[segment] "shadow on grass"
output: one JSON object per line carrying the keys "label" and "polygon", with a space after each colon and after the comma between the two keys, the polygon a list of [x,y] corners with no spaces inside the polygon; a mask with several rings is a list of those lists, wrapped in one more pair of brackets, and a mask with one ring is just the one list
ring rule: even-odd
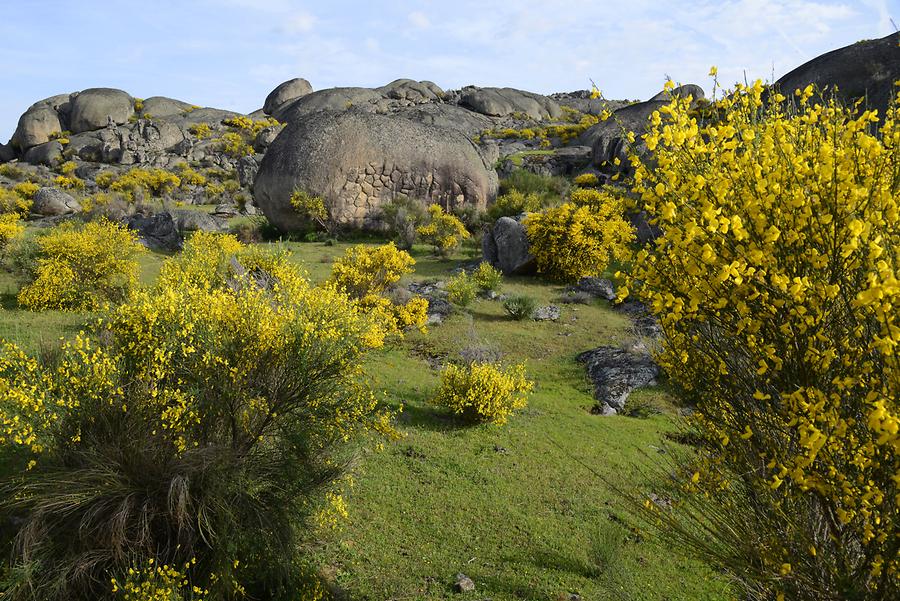
{"label": "shadow on grass", "polygon": [[5,293],[0,293],[0,306],[5,310],[9,311],[14,310],[18,310],[17,294],[12,292],[7,292]]}
{"label": "shadow on grass", "polygon": [[437,432],[448,432],[465,430],[476,426],[460,418],[444,408],[436,406],[417,404],[404,404],[402,413],[398,417],[398,422],[408,427]]}

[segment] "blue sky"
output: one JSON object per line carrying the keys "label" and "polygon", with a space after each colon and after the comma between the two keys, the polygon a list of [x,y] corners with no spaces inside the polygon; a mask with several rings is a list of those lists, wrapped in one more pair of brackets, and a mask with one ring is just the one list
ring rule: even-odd
{"label": "blue sky", "polygon": [[8,140],[19,116],[32,102],[48,96],[98,86],[123,88],[136,97],[170,96],[196,104],[247,112],[259,108],[268,92],[281,81],[298,76],[307,78],[315,89],[337,86],[378,86],[400,77],[431,80],[447,89],[469,84],[517,87],[544,93],[588,88],[593,78],[609,98],[646,98],[660,89],[666,77],[709,87],[707,71],[715,63],[724,82],[778,76],[823,52],[866,38],[881,37],[895,31],[890,17],[900,24],[900,0],[591,0],[420,0],[416,2],[356,0],[305,1],[293,0],[184,0],[180,1],[0,0],[0,82],[0,140]]}

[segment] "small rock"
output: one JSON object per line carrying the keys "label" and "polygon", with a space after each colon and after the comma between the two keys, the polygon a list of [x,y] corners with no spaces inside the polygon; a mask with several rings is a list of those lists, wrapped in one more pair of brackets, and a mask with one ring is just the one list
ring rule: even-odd
{"label": "small rock", "polygon": [[595,387],[594,395],[598,402],[595,412],[604,415],[614,415],[624,409],[627,398],[634,389],[654,385],[661,370],[646,350],[627,349],[605,346],[579,354],[577,360],[586,364],[589,377]]}
{"label": "small rock", "polygon": [[460,573],[456,575],[456,581],[454,585],[455,592],[459,593],[470,592],[475,590],[475,584],[467,575]]}
{"label": "small rock", "polygon": [[183,239],[171,214],[167,212],[161,212],[156,214],[147,216],[137,213],[129,218],[127,224],[129,228],[136,231],[140,237],[141,242],[150,249],[158,250],[173,251],[181,250],[183,243]]}
{"label": "small rock", "polygon": [[536,321],[555,321],[559,319],[561,315],[561,311],[559,307],[555,305],[548,305],[536,309],[532,315],[532,319]]}
{"label": "small rock", "polygon": [[220,217],[233,217],[238,216],[240,212],[239,208],[235,205],[228,203],[221,203],[214,208],[213,214]]}
{"label": "small rock", "polygon": [[80,204],[70,195],[58,189],[50,187],[43,187],[36,192],[33,199],[32,211],[43,216],[54,216],[65,215],[77,212],[81,210]]}
{"label": "small rock", "polygon": [[585,293],[597,298],[602,298],[611,301],[617,300],[614,286],[610,280],[596,277],[583,277],[575,286],[570,286],[567,290],[573,292],[580,292]]}

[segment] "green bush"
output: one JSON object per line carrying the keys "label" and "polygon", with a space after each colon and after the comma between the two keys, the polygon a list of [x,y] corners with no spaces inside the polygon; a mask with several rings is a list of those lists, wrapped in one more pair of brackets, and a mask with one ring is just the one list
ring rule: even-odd
{"label": "green bush", "polygon": [[424,204],[420,201],[403,196],[399,196],[393,199],[381,208],[382,220],[388,231],[394,237],[397,247],[402,250],[411,250],[418,238],[417,228],[423,225],[428,217]]}
{"label": "green bush", "polygon": [[538,175],[527,170],[517,169],[500,182],[500,192],[501,196],[515,190],[526,195],[535,194],[540,198],[543,206],[547,206],[560,202],[568,193],[570,185],[566,178],[560,177]]}
{"label": "green bush", "polygon": [[506,312],[509,316],[516,320],[520,320],[529,319],[535,311],[536,305],[535,299],[526,295],[514,295],[504,300],[503,305]]}

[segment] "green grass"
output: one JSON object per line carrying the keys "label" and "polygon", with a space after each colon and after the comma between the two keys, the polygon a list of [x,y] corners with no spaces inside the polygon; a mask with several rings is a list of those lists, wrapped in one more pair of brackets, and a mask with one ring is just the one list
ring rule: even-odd
{"label": "green grass", "polygon": [[[404,438],[361,453],[353,466],[354,484],[347,496],[351,517],[339,530],[321,534],[314,546],[316,566],[352,599],[557,600],[577,592],[584,600],[629,599],[710,600],[730,598],[724,581],[701,564],[681,558],[658,541],[634,528],[626,506],[614,489],[645,481],[644,468],[657,460],[661,437],[674,428],[672,399],[661,389],[642,391],[637,398],[664,411],[647,419],[592,416],[591,386],[574,356],[583,350],[627,340],[629,322],[601,300],[589,305],[563,305],[559,322],[515,322],[506,316],[500,301],[478,300],[464,313],[457,313],[425,334],[411,333],[403,342],[371,355],[367,369],[387,405],[401,411],[397,424]],[[503,426],[463,426],[448,411],[427,401],[438,381],[438,366],[471,344],[487,344],[500,350],[508,362],[525,362],[536,387],[528,406]],[[21,311],[15,307],[16,282],[5,273],[0,276],[0,337],[14,340],[31,350],[75,332],[91,315]],[[326,244],[285,242],[295,259],[317,283],[328,277],[332,263],[351,243]],[[472,255],[468,249],[446,262],[433,258],[426,247],[415,247],[416,271],[410,279],[447,278],[450,270]],[[558,297],[563,288],[531,278],[505,278],[502,292],[528,294],[544,305]],[[165,256],[149,252],[141,258],[142,282],[153,283]],[[456,573],[463,572],[476,582],[476,592],[462,595],[451,592]]]}

